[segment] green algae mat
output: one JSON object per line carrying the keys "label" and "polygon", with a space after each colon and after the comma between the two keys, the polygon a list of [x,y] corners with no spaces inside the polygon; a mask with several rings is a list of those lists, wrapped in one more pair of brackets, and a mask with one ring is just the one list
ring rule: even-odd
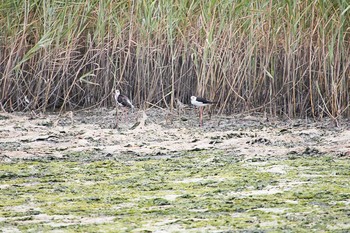
{"label": "green algae mat", "polygon": [[162,157],[123,157],[123,155],[96,160],[82,159],[77,155],[67,159],[37,160],[22,160],[0,163],[0,229],[4,232],[350,232],[350,162],[346,159],[340,159],[325,155],[319,156],[288,156],[282,159],[277,157],[245,159],[234,154],[218,150],[201,151],[181,153]]}

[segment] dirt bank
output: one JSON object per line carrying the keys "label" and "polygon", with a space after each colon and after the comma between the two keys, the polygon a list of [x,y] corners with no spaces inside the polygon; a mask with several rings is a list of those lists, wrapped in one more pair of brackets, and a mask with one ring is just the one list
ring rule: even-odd
{"label": "dirt bank", "polygon": [[[44,157],[59,158],[70,156],[83,152],[96,158],[107,156],[118,156],[122,154],[133,154],[137,156],[164,155],[171,153],[196,150],[219,149],[234,151],[239,156],[255,157],[288,156],[330,154],[337,156],[346,156],[350,148],[350,134],[348,122],[343,122],[341,127],[335,128],[330,120],[316,121],[300,119],[296,120],[267,119],[263,117],[238,115],[232,116],[214,116],[210,119],[206,118],[202,128],[198,126],[198,119],[194,110],[190,110],[180,115],[171,115],[165,111],[157,109],[152,109],[145,111],[138,111],[129,115],[128,120],[124,119],[120,120],[118,129],[114,129],[116,116],[114,109],[99,109],[92,111],[69,112],[61,116],[51,113],[33,116],[29,113],[0,113],[0,148],[2,160],[8,160],[22,158]],[[143,124],[130,129],[136,122],[145,120]]]}

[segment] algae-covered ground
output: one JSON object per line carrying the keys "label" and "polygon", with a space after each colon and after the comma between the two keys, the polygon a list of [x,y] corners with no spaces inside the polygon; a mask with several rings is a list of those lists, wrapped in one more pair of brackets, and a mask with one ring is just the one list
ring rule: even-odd
{"label": "algae-covered ground", "polygon": [[134,129],[128,128],[137,120],[131,117],[130,123],[122,122],[120,129],[113,129],[114,113],[106,110],[98,112],[82,112],[67,118],[51,114],[33,117],[27,114],[16,114],[0,113],[0,229],[4,232],[350,232],[350,192],[349,133],[347,124],[343,123],[339,128],[334,128],[331,123],[324,121],[319,123],[308,120],[287,121],[247,116],[226,117],[215,117],[205,120],[203,128],[199,128],[194,113],[190,112],[168,119],[168,113],[153,111],[146,112],[148,117],[144,124]]}

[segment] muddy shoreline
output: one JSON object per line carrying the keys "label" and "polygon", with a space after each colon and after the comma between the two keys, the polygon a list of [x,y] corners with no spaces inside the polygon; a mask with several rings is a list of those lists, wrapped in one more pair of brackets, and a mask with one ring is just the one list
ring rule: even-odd
{"label": "muddy shoreline", "polygon": [[[114,109],[99,109],[92,111],[69,112],[60,116],[50,113],[33,116],[29,113],[0,113],[0,142],[1,160],[8,161],[19,159],[49,158],[54,159],[78,157],[81,152],[92,159],[100,159],[125,155],[140,157],[145,156],[165,156],[188,151],[213,150],[233,151],[238,157],[257,157],[314,156],[325,154],[339,157],[348,156],[350,149],[350,124],[344,121],[340,127],[334,127],[333,122],[328,119],[318,122],[302,119],[290,120],[268,119],[258,116],[246,116],[242,115],[228,116],[213,116],[204,120],[204,127],[198,127],[198,119],[193,109],[179,115],[158,109],[152,109],[145,111],[138,111],[129,115],[128,119],[119,119],[119,129],[114,129],[116,116]],[[135,127],[135,123],[141,121],[142,124]]]}

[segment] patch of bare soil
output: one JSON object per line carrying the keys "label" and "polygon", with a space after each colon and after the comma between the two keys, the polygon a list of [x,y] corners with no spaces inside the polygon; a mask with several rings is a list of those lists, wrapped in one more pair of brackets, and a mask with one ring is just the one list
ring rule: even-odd
{"label": "patch of bare soil", "polygon": [[[119,120],[119,128],[115,130],[116,117],[114,109],[97,109],[88,111],[69,112],[60,116],[54,113],[41,114],[34,117],[29,113],[8,113],[0,112],[0,161],[10,161],[14,159],[53,158],[63,158],[71,156],[84,154],[94,158],[102,159],[106,157],[119,157],[124,155],[141,156],[165,156],[179,152],[215,149],[227,150],[247,159],[266,157],[301,156],[318,156],[324,154],[331,154],[337,156],[348,156],[350,149],[350,134],[348,122],[342,121],[340,127],[335,128],[330,120],[325,120],[318,122],[308,119],[289,120],[281,119],[268,119],[258,116],[241,115],[227,116],[212,116],[210,120],[206,115],[203,127],[199,127],[197,112],[193,109],[179,114],[157,109],[151,109],[144,111],[136,111]],[[279,172],[279,168],[275,168],[275,172]],[[119,118],[123,117],[118,113]]]}

